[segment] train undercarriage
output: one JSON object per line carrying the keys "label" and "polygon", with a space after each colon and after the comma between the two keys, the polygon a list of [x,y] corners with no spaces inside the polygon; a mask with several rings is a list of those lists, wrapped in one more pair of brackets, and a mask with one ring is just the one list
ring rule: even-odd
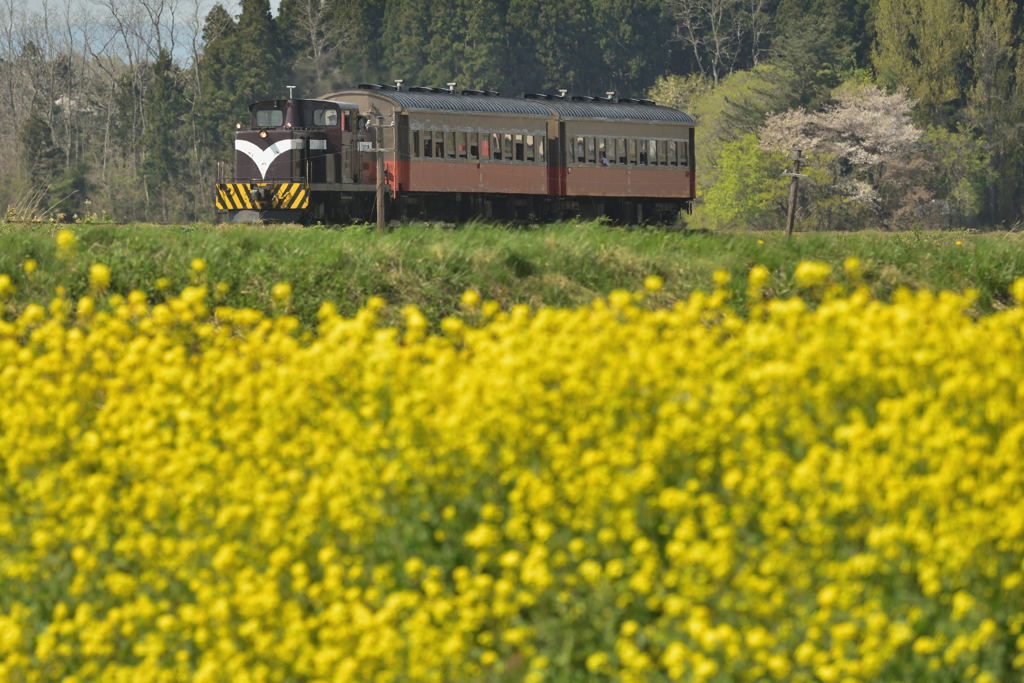
{"label": "train undercarriage", "polygon": [[[618,224],[679,225],[684,213],[690,210],[690,200],[610,197],[552,197],[548,196],[484,193],[402,193],[396,197],[386,193],[385,216],[388,221],[426,220],[453,223],[464,223],[475,220],[515,223],[539,223],[578,218],[589,220],[604,217]],[[289,201],[295,192],[283,191],[271,183],[235,183],[228,195],[237,201],[218,201],[219,212],[226,222],[241,223],[348,224],[375,220],[375,193],[368,190],[345,191],[308,189],[306,200],[301,202]],[[225,194],[224,186],[219,186],[221,197]]]}

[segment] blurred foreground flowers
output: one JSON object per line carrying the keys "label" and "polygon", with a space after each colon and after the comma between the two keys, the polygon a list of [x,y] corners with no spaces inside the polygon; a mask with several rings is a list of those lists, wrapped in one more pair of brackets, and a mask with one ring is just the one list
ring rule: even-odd
{"label": "blurred foreground flowers", "polygon": [[[859,291],[753,304],[748,316],[730,311],[728,290],[695,295],[667,310],[649,310],[638,293],[620,292],[579,310],[499,310],[472,291],[461,299],[470,322],[446,318],[434,335],[418,310],[405,310],[402,330],[379,325],[377,298],[350,320],[325,303],[314,334],[289,316],[213,307],[205,286],[188,287],[167,303],[152,305],[143,292],[102,297],[110,271],[93,272],[94,297],[73,301],[61,297],[0,320],[0,674],[3,680],[435,680],[925,680],[1005,680],[1021,676],[1024,659],[1024,307],[975,320],[965,314],[969,296],[903,292],[887,305]],[[816,265],[799,273],[808,288],[826,284],[830,272]],[[758,298],[768,272],[756,267],[745,287]],[[279,283],[273,299],[286,303],[292,291]]]}

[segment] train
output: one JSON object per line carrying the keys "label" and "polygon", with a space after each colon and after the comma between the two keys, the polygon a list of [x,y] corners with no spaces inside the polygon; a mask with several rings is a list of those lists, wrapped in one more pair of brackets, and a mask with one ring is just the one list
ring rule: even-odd
{"label": "train", "polygon": [[[603,217],[626,224],[675,223],[691,208],[695,193],[694,118],[681,110],[634,98],[538,92],[512,97],[484,90],[395,85],[365,84],[310,99],[292,97],[251,103],[249,125],[236,124],[233,177],[217,179],[215,206],[223,222],[279,222],[338,224],[372,220],[380,210],[391,219],[485,220],[544,222],[576,217]],[[377,201],[379,186],[383,186],[383,202]]]}

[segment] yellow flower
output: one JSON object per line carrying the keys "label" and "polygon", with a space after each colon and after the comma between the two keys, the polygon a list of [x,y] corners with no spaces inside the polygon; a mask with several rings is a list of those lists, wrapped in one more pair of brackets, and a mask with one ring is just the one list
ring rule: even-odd
{"label": "yellow flower", "polygon": [[290,300],[292,293],[292,288],[290,284],[286,282],[279,282],[273,286],[271,293],[273,300],[279,303],[284,303]]}
{"label": "yellow flower", "polygon": [[36,260],[31,258],[27,258],[23,263],[23,270],[26,275],[31,275],[37,270],[38,264]]}
{"label": "yellow flower", "polygon": [[643,285],[646,290],[653,292],[662,289],[664,283],[662,277],[655,275],[649,275],[643,280]]}
{"label": "yellow flower", "polygon": [[57,232],[55,239],[59,250],[65,251],[74,247],[77,242],[77,238],[74,232],[67,229],[62,229]]}
{"label": "yellow flower", "polygon": [[827,264],[819,262],[808,261],[804,261],[797,265],[794,276],[797,285],[802,288],[813,288],[823,286],[831,273],[831,267]]}
{"label": "yellow flower", "polygon": [[105,265],[101,263],[97,263],[90,266],[89,273],[89,282],[90,288],[97,292],[105,291],[109,287],[111,275],[109,268]]}
{"label": "yellow flower", "polygon": [[5,274],[0,274],[0,300],[4,300],[10,297],[14,293],[16,289],[9,275]]}
{"label": "yellow flower", "polygon": [[462,305],[471,308],[477,306],[480,301],[480,296],[479,292],[473,289],[469,289],[464,291],[461,297],[461,301]]}

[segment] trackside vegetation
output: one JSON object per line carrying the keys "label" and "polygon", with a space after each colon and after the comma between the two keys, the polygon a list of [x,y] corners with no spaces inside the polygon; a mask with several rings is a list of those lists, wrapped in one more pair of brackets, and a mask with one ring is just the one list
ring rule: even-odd
{"label": "trackside vegetation", "polygon": [[[787,297],[797,292],[793,276],[796,264],[806,259],[824,262],[838,270],[849,256],[861,261],[864,281],[875,297],[886,301],[901,287],[934,290],[978,290],[972,310],[981,314],[1009,306],[1009,286],[1024,273],[1024,236],[1014,233],[927,232],[886,233],[880,232],[797,234],[790,240],[777,233],[709,233],[611,228],[600,223],[567,222],[527,229],[475,224],[456,229],[420,224],[403,225],[381,236],[365,226],[323,228],[227,226],[81,225],[67,231],[75,236],[74,248],[61,253],[54,238],[61,226],[0,226],[0,272],[10,276],[13,290],[4,305],[10,313],[22,310],[27,303],[48,301],[59,285],[73,298],[87,292],[87,273],[93,263],[104,263],[111,271],[110,292],[126,296],[134,289],[146,292],[150,302],[159,302],[190,284],[205,283],[219,304],[269,311],[273,285],[287,281],[292,288],[291,311],[305,325],[313,324],[321,302],[332,301],[341,313],[351,315],[374,295],[390,304],[381,315],[393,323],[402,305],[414,304],[434,323],[449,315],[460,315],[460,294],[469,288],[507,308],[515,304],[567,307],[583,305],[614,290],[635,288],[647,275],[659,275],[665,286],[652,298],[657,305],[668,305],[706,287],[717,269],[740,281],[753,265],[763,265],[769,272],[768,288],[773,297]],[[742,290],[734,304],[745,306]]]}

